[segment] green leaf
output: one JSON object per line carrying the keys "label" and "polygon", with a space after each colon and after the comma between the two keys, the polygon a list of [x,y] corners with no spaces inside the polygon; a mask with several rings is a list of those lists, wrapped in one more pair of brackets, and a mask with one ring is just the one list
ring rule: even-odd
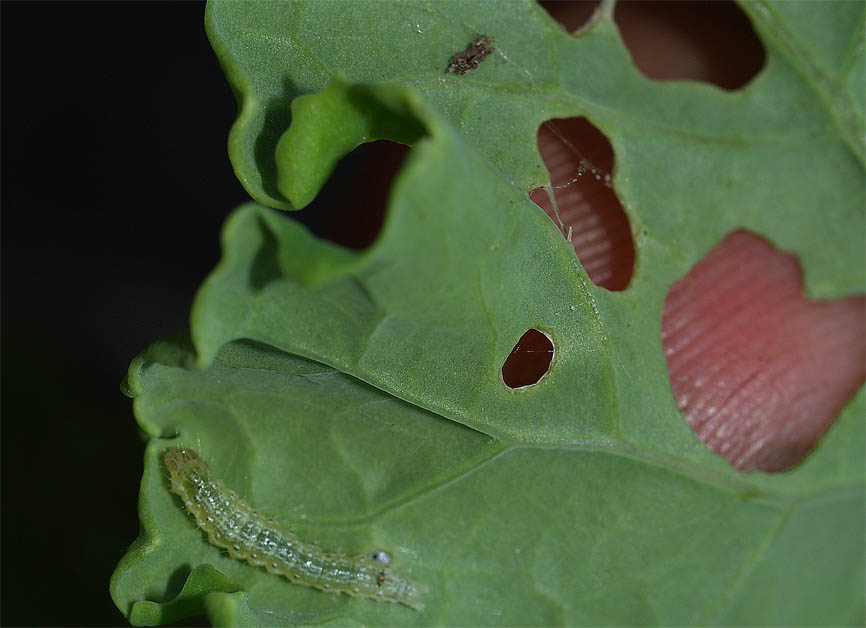
{"label": "green leaf", "polygon": [[[753,623],[757,619],[776,625],[844,623],[856,617],[857,588],[862,582],[862,486],[840,486],[815,498],[792,499],[782,495],[755,497],[716,481],[610,450],[530,444],[510,446],[383,393],[330,368],[245,341],[227,345],[205,371],[181,366],[182,345],[165,343],[154,346],[131,366],[128,383],[136,391],[136,416],[150,439],[140,500],[144,537],[119,567],[111,586],[119,608],[132,608],[131,620],[137,624],[176,618],[182,602],[192,615],[203,607],[218,625],[282,625],[332,623],[338,625],[549,625]],[[423,614],[397,605],[331,595],[303,587],[233,559],[208,542],[169,491],[159,454],[172,446],[194,447],[211,461],[215,475],[265,513],[293,527],[297,536],[352,555],[383,547],[394,552],[395,566],[429,587]],[[820,599],[791,601],[801,589],[804,572]],[[178,596],[179,576],[194,567]],[[838,424],[830,439],[848,436]]]}
{"label": "green leaf", "polygon": [[[207,31],[242,106],[228,146],[238,176],[255,200],[282,209],[299,208],[314,197],[340,157],[362,142],[385,137],[413,147],[391,190],[386,225],[373,247],[359,254],[317,239],[297,223],[262,205],[248,204],[234,212],[223,231],[223,259],[201,289],[193,309],[192,340],[156,344],[133,363],[125,385],[149,443],[141,492],[142,536],[118,568],[111,585],[116,604],[136,622],[166,621],[203,610],[218,624],[510,625],[815,625],[863,623],[864,390],[860,390],[810,457],[794,471],[772,475],[738,473],[704,447],[684,421],[671,395],[660,340],[660,313],[667,289],[731,229],[746,226],[800,256],[810,295],[830,298],[861,290],[864,284],[863,11],[861,4],[754,4],[747,8],[768,51],[767,66],[746,89],[729,93],[700,83],[652,83],[636,71],[607,12],[579,37],[570,36],[530,2],[214,2],[208,4]],[[430,588],[424,611],[320,593],[230,558],[208,542],[169,491],[159,454],[177,443],[200,450],[221,480],[257,507],[323,547],[353,554],[381,547],[394,551],[397,568]],[[610,138],[616,154],[614,185],[631,221],[639,261],[629,290],[613,293],[593,285],[553,223],[527,198],[528,190],[548,181],[536,148],[537,126],[547,118],[585,115]],[[503,384],[499,370],[518,338],[530,327],[547,332],[556,348],[549,372],[534,386],[513,391]],[[467,75],[443,74],[451,57],[480,33],[495,38],[497,50]]]}
{"label": "green leaf", "polygon": [[323,93],[315,97],[298,97],[292,104],[293,118],[306,121],[300,128],[296,125],[289,129],[277,144],[276,158],[282,169],[278,174],[277,186],[296,207],[303,207],[314,198],[340,159],[363,142],[387,138],[407,144],[414,143],[423,135],[423,128],[411,113],[412,101],[404,90],[379,88],[374,91],[363,86],[348,86],[338,79]]}
{"label": "green leaf", "polygon": [[[194,305],[192,329],[201,365],[206,365],[221,345],[236,338],[247,338],[331,365],[396,396],[508,443],[514,442],[610,449],[671,464],[698,463],[695,473],[717,474],[739,487],[743,477],[704,447],[681,417],[670,392],[660,340],[659,315],[668,284],[678,277],[663,278],[676,264],[657,250],[657,275],[636,278],[626,293],[611,293],[591,283],[554,225],[526,196],[501,182],[501,174],[451,128],[428,111],[424,114],[429,136],[418,144],[394,184],[386,224],[377,243],[364,254],[351,253],[316,239],[302,226],[260,206],[248,205],[235,212],[224,230],[224,259],[205,284]],[[551,336],[556,352],[547,375],[534,387],[512,390],[504,385],[499,368],[526,329],[535,327]],[[861,453],[854,447],[843,458],[854,461],[841,476],[805,473],[788,482],[762,477],[753,481],[786,492],[859,480]],[[339,81],[306,102],[331,101],[341,92],[348,108],[355,88]]]}
{"label": "green leaf", "polygon": [[[805,270],[807,291],[812,297],[830,298],[863,290],[866,262],[862,245],[864,193],[863,3],[765,2],[744,4],[767,50],[767,64],[747,88],[729,93],[709,85],[689,82],[661,83],[647,79],[636,70],[609,14],[600,14],[591,29],[571,37],[533,1],[356,2],[238,2],[218,0],[209,3],[205,27],[239,100],[240,114],[230,133],[229,153],[239,178],[254,199],[272,207],[292,208],[277,188],[276,144],[291,122],[290,105],[296,97],[321,91],[338,72],[350,81],[405,85],[445,117],[519,195],[548,182],[536,145],[536,132],[543,120],[585,115],[610,139],[616,154],[615,189],[631,220],[639,255],[637,274],[659,272],[657,255],[676,263],[675,276],[679,276],[733,228],[744,227],[765,235],[779,247],[797,253]],[[496,39],[496,52],[468,75],[443,74],[451,58],[481,32]]]}
{"label": "green leaf", "polygon": [[[208,595],[217,595],[221,591],[232,593],[239,591],[240,587],[230,582],[225,576],[208,564],[202,564],[197,566],[189,572],[179,594],[173,599],[167,602],[161,603],[150,601],[138,601],[133,603],[129,616],[130,623],[137,626],[167,624],[191,616],[203,613]],[[176,575],[183,575],[187,569],[180,567]]]}

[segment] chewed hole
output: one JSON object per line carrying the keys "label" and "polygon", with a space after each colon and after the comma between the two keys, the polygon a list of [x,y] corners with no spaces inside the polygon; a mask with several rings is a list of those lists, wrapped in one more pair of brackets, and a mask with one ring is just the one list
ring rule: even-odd
{"label": "chewed hole", "polygon": [[661,342],[666,357],[671,387],[678,407],[704,444],[739,470],[783,471],[797,464],[812,448],[866,379],[866,300],[862,295],[829,301],[809,301],[803,297],[801,271],[796,258],[775,248],[770,242],[743,229],[732,233],[692,267],[689,273],[671,286],[666,296],[661,325]]}
{"label": "chewed hole", "polygon": [[362,250],[370,246],[377,238],[382,228],[392,182],[409,150],[408,146],[385,140],[363,144],[342,159],[325,185],[313,201],[302,210],[290,215],[304,224],[317,236],[348,248]]}
{"label": "chewed hole", "polygon": [[549,172],[553,197],[553,203],[545,187],[530,191],[530,198],[545,211],[572,245],[589,278],[597,285],[613,291],[624,290],[628,285],[633,274],[635,259],[635,249],[628,218],[614,191],[612,178],[614,159],[612,147],[606,137],[584,117],[564,119],[553,119],[542,124],[538,133],[538,145],[541,156]]}
{"label": "chewed hole", "polygon": [[673,1],[635,2],[620,2],[616,5],[614,17],[626,46],[630,52],[636,65],[645,76],[657,80],[687,79],[708,82],[729,90],[740,88],[750,81],[763,67],[766,56],[765,49],[744,12],[731,0],[721,0],[713,2],[677,0]]}
{"label": "chewed hole", "polygon": [[503,364],[501,371],[503,380],[509,388],[520,388],[532,385],[538,382],[547,372],[554,354],[554,346],[550,338],[545,334],[535,329],[529,329],[520,338]]}
{"label": "chewed hole", "polygon": [[599,0],[574,0],[569,2],[555,1],[543,1],[538,3],[551,17],[565,28],[569,33],[573,33],[581,29],[589,23],[596,8],[600,4]]}

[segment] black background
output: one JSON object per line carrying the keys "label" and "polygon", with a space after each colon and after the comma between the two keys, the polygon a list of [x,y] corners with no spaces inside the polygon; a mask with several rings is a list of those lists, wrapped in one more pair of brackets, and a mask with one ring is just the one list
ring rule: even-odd
{"label": "black background", "polygon": [[138,534],[136,505],[143,449],[128,400],[118,388],[131,358],[153,341],[186,328],[190,304],[197,287],[219,258],[219,228],[230,210],[248,197],[234,176],[226,152],[227,133],[236,113],[235,101],[206,38],[203,25],[204,5],[197,3],[56,3],[0,2],[2,29],[2,359],[2,625],[127,625],[109,597],[108,582],[115,565]]}

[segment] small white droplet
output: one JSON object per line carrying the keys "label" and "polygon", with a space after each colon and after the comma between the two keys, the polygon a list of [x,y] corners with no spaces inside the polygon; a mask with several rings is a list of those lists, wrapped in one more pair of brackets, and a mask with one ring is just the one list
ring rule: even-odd
{"label": "small white droplet", "polygon": [[373,561],[383,564],[391,564],[391,556],[386,552],[381,550],[373,553],[371,557]]}

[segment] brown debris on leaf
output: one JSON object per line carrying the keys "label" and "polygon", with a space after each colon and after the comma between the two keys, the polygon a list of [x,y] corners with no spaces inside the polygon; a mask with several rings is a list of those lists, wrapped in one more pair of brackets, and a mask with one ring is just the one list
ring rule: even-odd
{"label": "brown debris on leaf", "polygon": [[493,49],[492,44],[494,39],[481,35],[476,38],[464,51],[457,54],[452,58],[445,74],[454,72],[463,75],[478,67],[483,60],[491,53]]}

